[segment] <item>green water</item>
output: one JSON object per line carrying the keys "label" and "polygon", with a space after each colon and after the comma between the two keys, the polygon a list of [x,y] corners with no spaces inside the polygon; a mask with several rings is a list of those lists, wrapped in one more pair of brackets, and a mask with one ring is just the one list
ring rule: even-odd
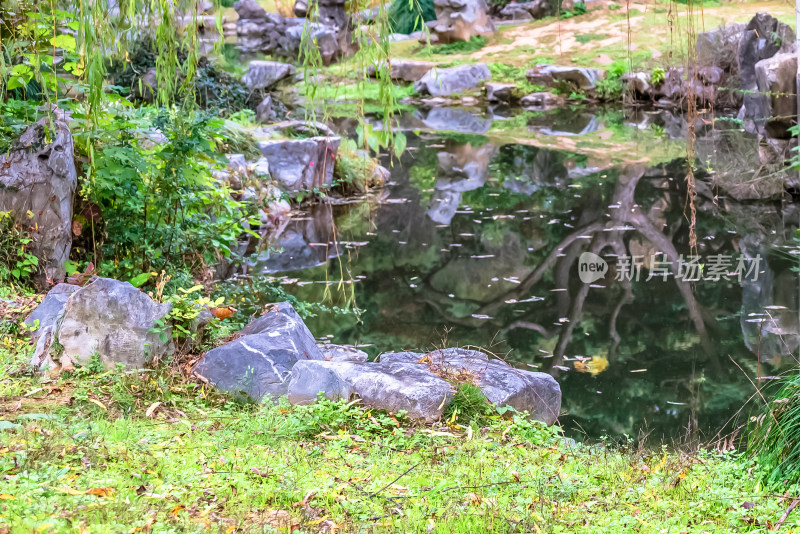
{"label": "green water", "polygon": [[[581,252],[594,251],[613,263],[622,255],[650,256],[651,251],[690,255],[685,162],[668,155],[645,162],[639,153],[623,164],[620,157],[603,158],[594,144],[584,153],[564,131],[543,139],[540,117],[530,121],[529,137],[518,142],[497,141],[496,120],[486,135],[457,135],[429,129],[410,133],[410,148],[392,168],[391,183],[378,195],[360,203],[314,207],[294,221],[281,239],[282,253],[273,253],[262,268],[283,279],[285,289],[299,298],[351,309],[352,313],[325,312],[307,321],[313,333],[337,343],[360,345],[374,357],[382,352],[459,345],[479,346],[522,368],[552,373],[562,385],[564,426],[571,435],[623,437],[650,433],[651,439],[668,441],[706,441],[746,420],[749,408],[740,411],[754,393],[750,380],[773,375],[795,360],[800,342],[797,275],[791,249],[800,214],[792,204],[733,202],[708,186],[709,176],[698,170],[697,253],[704,258],[711,254],[763,256],[758,279],[681,282],[648,277],[646,265],[639,281],[616,281],[614,272],[588,286],[579,279],[578,262]],[[731,160],[724,148],[755,139],[734,128],[724,132],[709,132],[697,144],[719,158],[718,167]],[[644,128],[634,122],[615,124],[614,136],[660,135],[664,145],[685,145],[679,129],[670,137],[657,119]],[[592,135],[601,140],[608,126],[601,126]]]}

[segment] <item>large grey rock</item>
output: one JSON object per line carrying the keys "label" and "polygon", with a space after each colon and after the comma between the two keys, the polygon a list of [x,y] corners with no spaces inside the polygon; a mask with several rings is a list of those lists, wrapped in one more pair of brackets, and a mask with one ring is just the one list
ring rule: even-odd
{"label": "large grey rock", "polygon": [[272,98],[271,96],[266,96],[259,104],[256,109],[256,121],[266,123],[274,122],[277,118],[277,114],[274,109]]}
{"label": "large grey rock", "polygon": [[483,62],[470,65],[460,65],[448,68],[433,68],[414,84],[415,89],[419,94],[437,96],[446,96],[477,88],[480,82],[492,78],[488,67]]}
{"label": "large grey rock", "polygon": [[192,371],[218,388],[236,395],[259,401],[267,397],[276,398],[287,393],[293,366],[299,361],[324,359],[310,331],[288,301],[268,306],[264,314],[252,322],[240,332],[240,337],[229,343],[211,350],[198,362]]}
{"label": "large grey rock", "polygon": [[239,19],[267,19],[267,13],[259,4],[256,0],[239,0],[234,2],[233,6],[238,15]]}
{"label": "large grey rock", "polygon": [[697,35],[696,47],[697,63],[701,66],[717,66],[730,73],[735,73],[738,69],[738,55],[739,43],[745,28],[745,24],[733,24],[720,27],[710,31],[702,32]]}
{"label": "large grey rock", "polygon": [[526,77],[531,84],[540,85],[547,87],[554,87],[561,84],[566,84],[574,88],[582,90],[590,90],[596,88],[596,82],[602,78],[604,74],[601,70],[597,69],[567,66],[551,65],[543,65],[532,68],[526,71]]}
{"label": "large grey rock", "polygon": [[758,91],[764,95],[768,103],[768,119],[765,126],[768,134],[773,137],[780,138],[788,138],[792,136],[788,129],[797,122],[797,55],[793,53],[780,53],[770,58],[759,61],[755,67]]}
{"label": "large grey rock", "polygon": [[461,41],[467,41],[474,36],[484,36],[494,34],[496,28],[488,13],[488,8],[485,0],[433,0],[437,19],[428,23],[440,43],[446,43]]}
{"label": "large grey rock", "polygon": [[522,21],[531,20],[537,20],[550,14],[551,10],[550,6],[546,0],[534,0],[530,2],[509,2],[500,12],[500,18],[506,20]]}
{"label": "large grey rock", "polygon": [[341,139],[337,137],[313,137],[307,139],[259,140],[259,148],[269,162],[272,177],[284,191],[290,192],[328,187],[332,184],[335,160]]}
{"label": "large grey rock", "polygon": [[740,81],[740,88],[744,90],[755,90],[757,85],[755,67],[758,62],[771,57],[778,53],[794,52],[795,35],[793,30],[788,26],[767,13],[760,12],[755,15],[747,25],[741,35],[738,51],[738,73]]}
{"label": "large grey rock", "polygon": [[459,377],[470,376],[474,384],[479,386],[489,401],[498,406],[510,406],[519,411],[528,411],[531,417],[549,425],[554,423],[559,415],[561,404],[561,390],[554,378],[548,374],[516,369],[499,360],[491,360],[484,354],[478,351],[455,348],[434,351],[426,354],[408,352],[383,354],[380,358],[381,363],[411,364],[419,366],[444,377]]}
{"label": "large grey rock", "polygon": [[49,291],[41,303],[37,307],[24,321],[27,326],[32,327],[38,324],[37,329],[31,332],[31,336],[36,339],[41,335],[59,322],[63,316],[64,311],[68,300],[71,294],[80,289],[80,286],[63,283],[59,283]]}
{"label": "large grey rock", "polygon": [[42,329],[31,364],[44,371],[57,371],[71,369],[75,364],[86,365],[95,354],[108,368],[120,363],[135,369],[139,369],[172,353],[173,349],[171,331],[168,316],[172,305],[157,303],[129,283],[106,278],[98,278],[74,292],[71,288],[62,288],[66,291],[73,291],[69,296],[59,320],[58,314],[47,330]]}
{"label": "large grey rock", "polygon": [[294,75],[296,70],[294,65],[273,61],[264,61],[257,60],[249,62],[248,71],[242,78],[242,82],[248,89],[253,90],[267,89],[271,87],[281,80]]}
{"label": "large grey rock", "polygon": [[343,345],[327,344],[319,347],[320,350],[323,356],[326,361],[341,361],[363,363],[367,361],[368,357],[367,353],[358,349],[351,345]]}
{"label": "large grey rock", "polygon": [[[391,79],[411,83],[419,80],[432,69],[436,66],[435,62],[412,60],[398,58],[399,59],[391,59],[390,63],[389,72]],[[377,76],[377,68],[373,65],[368,66],[368,74],[372,77]]]}
{"label": "large grey rock", "polygon": [[653,91],[651,84],[651,74],[644,72],[630,72],[622,75],[621,80],[626,86],[628,91],[627,94],[638,99],[652,99]]}
{"label": "large grey rock", "polygon": [[[240,17],[236,22],[237,36],[237,46],[246,52],[260,52],[296,60],[307,52],[303,49],[303,33],[308,32],[307,46],[313,46],[320,55],[323,63],[327,65],[350,53],[351,47],[345,45],[336,28],[317,22],[309,22],[301,18],[284,17],[275,13],[267,13],[251,18]],[[247,15],[257,15],[247,10]]]}
{"label": "large grey rock", "polygon": [[406,411],[411,418],[432,422],[440,419],[444,409],[452,398],[453,388],[444,380],[418,365],[399,362],[361,363],[341,361],[302,361],[295,364],[288,390],[288,399],[293,404],[309,404],[315,401],[319,393],[332,400],[361,398],[363,405],[392,412]]}
{"label": "large grey rock", "polygon": [[35,276],[36,285],[41,288],[48,287],[48,281],[62,281],[65,275],[64,263],[68,260],[72,242],[72,209],[77,183],[77,174],[74,161],[73,138],[63,112],[53,106],[53,114],[30,125],[13,144],[7,153],[0,154],[0,212],[10,212],[14,221],[25,229],[31,238],[30,251],[39,259],[39,269]]}
{"label": "large grey rock", "polygon": [[485,83],[486,96],[488,101],[493,103],[497,102],[508,103],[512,101],[514,97],[514,91],[516,87],[515,84],[494,82]]}

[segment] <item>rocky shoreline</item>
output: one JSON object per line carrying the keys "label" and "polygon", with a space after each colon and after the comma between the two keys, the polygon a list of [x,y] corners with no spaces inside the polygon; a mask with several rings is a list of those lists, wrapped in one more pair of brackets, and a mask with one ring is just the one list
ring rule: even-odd
{"label": "rocky shoreline", "polygon": [[[432,422],[440,419],[461,383],[478,386],[489,402],[499,407],[509,406],[549,425],[556,423],[561,408],[561,389],[550,374],[517,369],[480,351],[467,348],[444,348],[425,353],[409,352],[385,352],[374,362],[367,361],[367,355],[354,347],[318,343],[290,303],[266,305],[261,316],[254,319],[229,342],[208,351],[192,366],[192,372],[200,380],[240,398],[261,402],[287,396],[291,404],[314,403],[321,395],[332,400],[359,400],[365,406],[395,413],[403,411],[411,418]],[[173,332],[168,317],[172,305],[158,302],[129,283],[106,278],[95,278],[84,285],[60,284],[50,290],[43,301],[26,320],[36,347],[31,366],[43,373],[60,373],[88,364],[95,358],[108,369],[121,364],[131,369],[139,369],[165,362],[174,354]],[[201,333],[214,316],[206,310],[194,324],[194,332]]]}

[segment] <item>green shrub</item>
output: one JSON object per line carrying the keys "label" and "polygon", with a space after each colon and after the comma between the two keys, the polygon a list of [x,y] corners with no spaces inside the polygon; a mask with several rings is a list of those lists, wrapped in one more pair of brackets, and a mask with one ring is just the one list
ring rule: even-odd
{"label": "green shrub", "polygon": [[562,19],[566,19],[577,16],[582,15],[586,13],[586,7],[585,3],[581,1],[582,2],[575,2],[572,10],[563,10],[560,12],[560,16]]}
{"label": "green shrub", "polygon": [[29,252],[29,247],[32,239],[21,225],[15,221],[11,212],[0,212],[0,284],[7,285],[15,284],[25,286],[31,285],[33,277],[38,272],[38,258]]}
{"label": "green shrub", "polygon": [[468,41],[460,41],[446,44],[438,45],[430,47],[430,52],[433,54],[447,55],[466,54],[479,50],[485,46],[489,42],[484,36],[474,36]]}
{"label": "green shrub", "polygon": [[[224,159],[215,149],[223,130],[223,121],[202,115],[184,117],[179,113],[160,112],[154,116],[146,115],[153,110],[143,110],[114,116],[109,129],[97,132],[102,141],[96,153],[94,174],[82,183],[82,197],[101,213],[97,216],[77,214],[75,219],[86,227],[90,224],[95,241],[91,246],[99,255],[99,269],[105,275],[128,280],[144,272],[165,271],[179,288],[193,285],[193,274],[231,255],[231,248],[243,232],[248,217],[243,204],[234,200],[226,186],[212,178],[211,171],[223,164]],[[164,138],[158,143],[148,140],[142,131],[160,131]]]}
{"label": "green shrub", "polygon": [[451,402],[447,407],[443,415],[443,419],[452,422],[457,422],[461,424],[466,424],[475,423],[481,425],[486,424],[488,416],[496,413],[493,406],[489,402],[479,387],[468,383],[464,383],[459,385],[457,390],[453,397]]}
{"label": "green shrub", "polygon": [[665,68],[657,67],[652,70],[651,76],[651,84],[655,86],[660,84],[664,81],[666,73]]}
{"label": "green shrub", "polygon": [[624,91],[624,83],[618,78],[611,79],[599,80],[596,84],[596,94],[601,100],[608,101],[613,101],[621,99]]}
{"label": "green shrub", "polygon": [[396,33],[409,34],[423,29],[426,22],[436,19],[434,8],[433,0],[397,0],[391,4],[389,12],[389,20],[392,31]]}

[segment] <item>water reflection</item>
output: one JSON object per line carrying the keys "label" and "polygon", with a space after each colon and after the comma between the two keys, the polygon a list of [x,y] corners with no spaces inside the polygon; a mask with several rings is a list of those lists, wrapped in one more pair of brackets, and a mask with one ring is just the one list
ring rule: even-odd
{"label": "water reflection", "polygon": [[[699,129],[698,152],[710,157],[698,167],[697,248],[692,251],[686,212],[686,160],[600,166],[579,152],[430,133],[409,136],[411,147],[392,168],[392,182],[382,202],[328,207],[301,220],[280,241],[285,253],[269,255],[262,268],[305,281],[335,280],[344,271],[355,281],[356,315],[322,313],[309,321],[312,330],[342,343],[364,343],[373,356],[382,350],[427,349],[446,344],[477,344],[521,366],[547,371],[558,377],[564,391],[565,425],[570,432],[593,436],[635,434],[644,428],[659,437],[709,436],[725,423],[753,393],[749,380],[779,372],[780,366],[793,361],[800,346],[799,291],[794,259],[784,248],[791,246],[800,213],[793,204],[741,204],[711,186],[718,172],[737,172],[737,165],[753,165],[740,158],[724,159],[726,149],[759,140],[740,131],[720,131]],[[586,250],[607,258],[662,253],[675,272],[681,255],[740,254],[765,258],[758,280],[741,284],[735,280],[686,282],[675,278],[646,280],[648,262],[640,280],[615,280],[613,274],[590,285],[579,281],[577,260]],[[353,305],[352,293],[331,292],[321,284],[284,286],[300,298],[318,301],[329,295],[338,306]],[[335,223],[340,247],[333,247],[332,219]],[[335,261],[327,261],[338,250],[348,252]],[[574,129],[585,129],[579,116]],[[567,131],[553,122],[549,128]]]}

